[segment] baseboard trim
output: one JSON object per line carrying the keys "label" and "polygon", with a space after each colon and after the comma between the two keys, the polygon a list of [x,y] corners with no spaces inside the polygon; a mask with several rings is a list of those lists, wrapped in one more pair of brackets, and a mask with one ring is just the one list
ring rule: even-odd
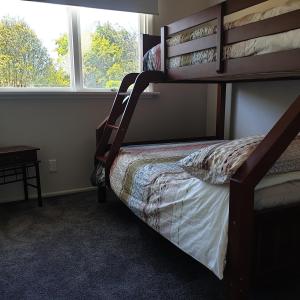
{"label": "baseboard trim", "polygon": [[[41,195],[45,198],[48,198],[60,196],[72,194],[87,192],[92,191],[94,191],[98,188],[96,187],[84,187],[86,188],[73,189],[69,190],[65,190],[56,192],[44,193]],[[33,197],[36,198],[38,197]]]}
{"label": "baseboard trim", "polygon": [[[79,193],[94,191],[96,191],[97,187],[90,186],[92,187],[87,187],[75,189],[66,190],[54,192],[44,193],[42,193],[42,197],[45,198],[59,197],[60,196],[69,195]],[[8,199],[8,201],[2,202],[0,203],[7,203],[11,202],[24,201],[24,198],[18,198],[20,197],[16,198]],[[35,194],[30,194],[29,197],[31,199],[37,199],[37,195],[34,193]]]}

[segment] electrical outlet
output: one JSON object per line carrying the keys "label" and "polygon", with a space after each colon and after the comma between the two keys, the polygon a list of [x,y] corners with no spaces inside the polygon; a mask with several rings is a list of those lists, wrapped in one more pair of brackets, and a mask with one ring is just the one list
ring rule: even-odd
{"label": "electrical outlet", "polygon": [[49,171],[50,173],[54,173],[57,172],[57,160],[55,159],[49,159],[48,161],[48,165]]}

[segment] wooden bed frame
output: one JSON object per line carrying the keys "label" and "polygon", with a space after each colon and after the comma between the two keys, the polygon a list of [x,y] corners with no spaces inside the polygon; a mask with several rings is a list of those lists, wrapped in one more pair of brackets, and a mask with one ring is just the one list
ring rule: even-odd
{"label": "wooden bed frame", "polygon": [[[140,73],[129,74],[124,78],[116,97],[110,114],[97,129],[96,134],[97,146],[95,162],[105,164],[106,176],[106,184],[109,188],[109,173],[111,166],[121,147],[140,95],[150,83],[218,83],[216,133],[215,137],[199,137],[191,140],[224,139],[224,126],[226,83],[242,81],[251,81],[300,79],[300,49],[222,61],[223,46],[257,37],[274,34],[300,28],[300,10],[226,31],[223,30],[223,16],[260,3],[265,0],[229,0],[218,5],[209,8],[198,13],[163,27],[161,31],[161,37],[144,35],[142,41],[142,54],[161,42],[162,58],[161,63],[162,71],[147,71]],[[228,299],[248,299],[248,294],[254,279],[266,278],[276,270],[290,270],[296,263],[300,264],[298,256],[300,252],[300,236],[297,232],[300,228],[300,204],[256,211],[254,209],[254,191],[256,186],[300,131],[300,95],[270,131],[265,138],[232,178],[230,184],[229,223],[227,261],[225,276],[228,287]],[[170,70],[166,68],[166,62],[168,58],[216,46],[217,52],[217,62],[182,67]],[[170,36],[187,29],[216,19],[218,26],[217,34],[202,38],[175,46],[168,47],[166,41]],[[105,200],[105,188],[98,187],[100,202]],[[179,140],[169,140],[167,141],[151,141],[133,144],[140,144],[162,142],[174,142]],[[109,143],[110,138],[113,131],[117,131],[113,143]],[[130,92],[126,91],[133,83],[135,88]]]}

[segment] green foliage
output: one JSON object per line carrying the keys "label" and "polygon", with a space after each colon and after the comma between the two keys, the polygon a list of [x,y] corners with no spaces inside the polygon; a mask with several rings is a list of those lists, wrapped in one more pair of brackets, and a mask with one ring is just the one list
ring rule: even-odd
{"label": "green foliage", "polygon": [[60,57],[65,56],[68,54],[69,49],[69,45],[68,38],[67,34],[64,34],[60,36],[55,42],[57,49],[56,47],[56,51]]}
{"label": "green foliage", "polygon": [[[39,86],[54,87],[63,87],[70,86],[70,77],[67,73],[69,66],[69,43],[67,34],[60,35],[55,42],[57,55],[57,60],[52,58],[35,33],[23,20],[5,17],[0,22],[0,87],[35,87]],[[84,83],[86,87],[93,88],[118,88],[123,77],[130,72],[136,72],[138,69],[138,46],[136,33],[130,32],[124,28],[114,26],[110,23],[100,24],[96,26],[95,32],[91,33],[89,47],[83,52],[83,65]]]}
{"label": "green foliage", "polygon": [[64,72],[62,68],[57,69],[47,50],[43,45],[33,30],[22,20],[5,17],[0,22],[0,87],[22,87],[45,86],[51,86],[60,87],[69,85],[69,81],[68,77]]}
{"label": "green foliage", "polygon": [[59,86],[70,86],[70,79],[69,75],[67,75],[65,70],[69,70],[69,64],[70,60],[69,53],[69,43],[68,36],[65,32],[65,34],[63,34],[55,41],[56,49],[58,56],[56,63],[56,69],[55,76],[52,80],[56,81]]}
{"label": "green foliage", "polygon": [[109,23],[101,24],[99,23],[96,28],[95,32],[91,33],[91,45],[83,55],[84,81],[86,87],[111,88],[118,88],[122,79],[128,72],[136,72],[138,68],[138,46],[136,34],[128,31],[125,28],[115,27]]}

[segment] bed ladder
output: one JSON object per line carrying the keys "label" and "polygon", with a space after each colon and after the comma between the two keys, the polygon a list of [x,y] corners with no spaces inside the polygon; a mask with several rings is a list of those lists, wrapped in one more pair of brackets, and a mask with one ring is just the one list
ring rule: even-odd
{"label": "bed ladder", "polygon": [[[121,147],[126,134],[137,103],[142,92],[148,87],[150,83],[154,83],[163,82],[165,76],[163,72],[157,71],[146,71],[141,73],[131,73],[125,76],[121,84],[108,117],[104,121],[97,129],[97,143],[95,160],[104,164],[106,173],[106,183],[109,187],[109,179],[108,177],[110,168]],[[128,93],[128,89],[133,83],[134,85],[132,91]],[[113,132],[116,132],[110,145],[109,143],[113,133]]]}

